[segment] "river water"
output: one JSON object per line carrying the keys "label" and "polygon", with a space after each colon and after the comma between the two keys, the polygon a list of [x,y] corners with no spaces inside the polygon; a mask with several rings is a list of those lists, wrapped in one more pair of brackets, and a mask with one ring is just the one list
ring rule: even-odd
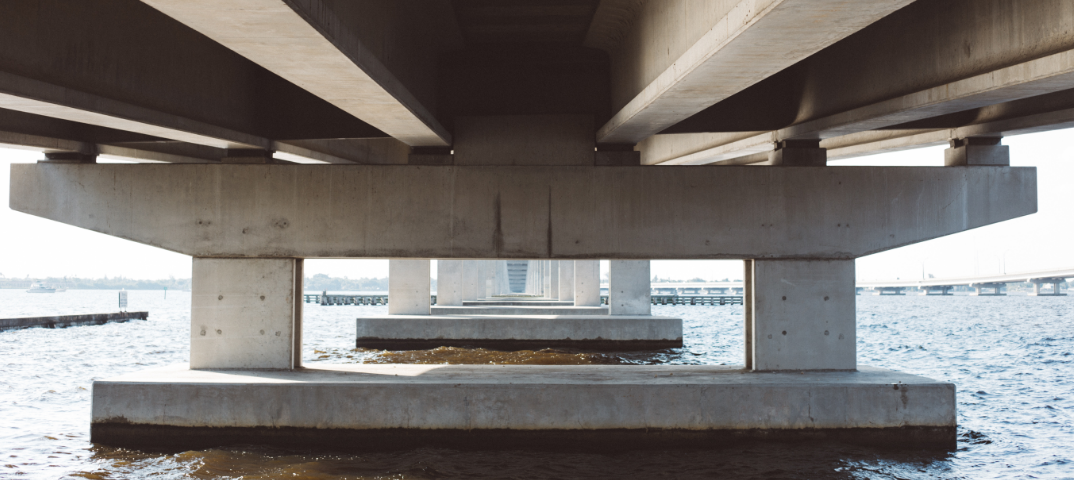
{"label": "river water", "polygon": [[[163,478],[372,478],[421,479],[467,477],[536,479],[553,478],[966,478],[1074,478],[1074,299],[1070,297],[920,297],[858,296],[859,363],[895,369],[955,383],[958,390],[959,443],[956,451],[887,451],[840,444],[807,445],[751,442],[730,448],[671,451],[649,450],[606,454],[535,451],[461,451],[430,449],[370,454],[323,451],[289,451],[252,445],[173,453],[139,452],[89,444],[90,388],[93,380],[151,367],[184,362],[188,356],[189,292],[130,291],[130,310],[149,310],[149,320],[107,325],[0,332],[0,478]],[[415,352],[379,352],[353,349],[355,316],[386,314],[386,306],[323,306],[306,304],[304,360],[307,364],[357,362],[592,364],[741,364],[742,306],[654,306],[654,314],[684,317],[685,349],[626,354],[550,351],[510,353],[447,348]],[[0,317],[116,312],[116,292],[84,290],[47,295],[0,289]]]}

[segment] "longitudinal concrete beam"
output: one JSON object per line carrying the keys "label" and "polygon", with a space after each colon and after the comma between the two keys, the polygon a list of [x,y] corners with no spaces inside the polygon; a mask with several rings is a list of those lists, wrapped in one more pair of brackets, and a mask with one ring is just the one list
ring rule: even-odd
{"label": "longitudinal concrete beam", "polygon": [[4,72],[0,72],[0,108],[4,108],[49,117],[191,143],[219,148],[270,148],[270,141],[265,138],[166,113]]}
{"label": "longitudinal concrete beam", "polygon": [[707,108],[788,67],[908,4],[911,0],[742,0],[698,41],[613,116],[597,133],[597,143],[636,143]]}
{"label": "longitudinal concrete beam", "polygon": [[[100,165],[12,164],[10,206],[15,210],[178,252],[200,257],[630,259],[811,258],[849,259],[1030,214],[1036,212],[1036,172],[1035,168],[823,167],[770,168],[744,167],[653,168],[649,167],[434,167],[335,165]],[[723,212],[714,222],[713,211]]]}
{"label": "longitudinal concrete beam", "polygon": [[[913,131],[892,131],[886,130],[865,132],[829,139],[821,142],[821,147],[827,148],[829,160],[848,159],[867,155],[947,144],[950,139],[976,137],[1009,136],[1070,128],[1074,127],[1074,109],[1059,110],[975,124],[949,129]],[[885,132],[902,133],[884,137]],[[866,141],[870,137],[877,137]]]}
{"label": "longitudinal concrete beam", "polygon": [[[666,165],[691,165],[718,164],[773,150],[776,141],[792,139],[833,139],[969,110],[1066,90],[1074,84],[1074,49],[898,97],[803,123],[772,132],[767,132],[709,147],[662,162]],[[1056,111],[964,127],[950,133],[957,136],[965,136],[1024,133],[1046,130],[1050,124],[1060,129],[1071,123],[1070,112]],[[886,149],[894,150],[942,143],[941,134],[927,134],[915,133],[913,138],[879,140],[829,153],[832,158],[846,158]],[[685,139],[703,138],[697,134],[679,134]],[[761,162],[762,158],[758,156],[752,161]]]}
{"label": "longitudinal concrete beam", "polygon": [[384,132],[411,146],[446,146],[451,144],[451,135],[354,33],[319,0],[142,0],[151,6]]}

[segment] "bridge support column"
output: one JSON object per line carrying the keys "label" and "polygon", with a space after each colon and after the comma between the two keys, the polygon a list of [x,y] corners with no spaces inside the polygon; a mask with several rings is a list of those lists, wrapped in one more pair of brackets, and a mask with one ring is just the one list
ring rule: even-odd
{"label": "bridge support column", "polygon": [[752,361],[747,362],[753,370],[771,371],[786,370],[856,370],[855,266],[853,260],[753,260],[747,262],[747,268],[752,265],[752,270],[746,276],[751,285],[747,289],[747,328],[751,338],[746,351],[752,351]]}
{"label": "bridge support column", "polygon": [[559,262],[559,299],[562,301],[575,301],[575,278],[574,276],[575,262],[567,260]]}
{"label": "bridge support column", "polygon": [[550,290],[548,295],[550,299],[558,300],[560,297],[560,281],[559,272],[560,262],[555,260],[549,261]]}
{"label": "bridge support column", "polygon": [[430,285],[430,260],[389,259],[389,315],[429,315],[431,298]]}
{"label": "bridge support column", "polygon": [[819,146],[820,140],[785,140],[778,142],[776,150],[769,153],[769,164],[775,166],[826,166],[827,162],[826,149]]}
{"label": "bridge support column", "polygon": [[650,260],[610,260],[609,306],[611,315],[651,315]]}
{"label": "bridge support column", "polygon": [[601,303],[600,288],[600,271],[599,260],[574,260],[574,301],[576,306],[599,306]]}
{"label": "bridge support column", "polygon": [[[1038,296],[1064,296],[1061,289],[1061,284],[1065,282],[1065,279],[1061,278],[1041,278],[1039,279],[1033,279],[1029,280],[1034,284],[1034,293],[1031,295]],[[1041,285],[1050,284],[1052,287],[1052,292],[1042,291]]]}
{"label": "bridge support column", "polygon": [[478,296],[478,273],[477,262],[472,260],[462,260],[462,292],[463,300],[476,300]]}
{"label": "bridge support column", "polygon": [[[1003,283],[984,283],[982,284],[975,284],[971,285],[975,290],[974,296],[1002,296],[1006,294],[1002,292],[1002,288],[1006,285]],[[991,289],[991,292],[987,291]]]}
{"label": "bridge support column", "polygon": [[204,258],[194,257],[193,264],[190,353],[190,369],[291,369],[301,366],[301,330],[302,260],[286,258]]}
{"label": "bridge support column", "polygon": [[1009,147],[1001,144],[1002,137],[971,137],[967,138],[955,139],[950,141],[950,148],[945,150],[945,166],[1010,166]]}
{"label": "bridge support column", "polygon": [[464,267],[465,261],[459,260],[437,260],[437,306],[462,306],[464,298]]}

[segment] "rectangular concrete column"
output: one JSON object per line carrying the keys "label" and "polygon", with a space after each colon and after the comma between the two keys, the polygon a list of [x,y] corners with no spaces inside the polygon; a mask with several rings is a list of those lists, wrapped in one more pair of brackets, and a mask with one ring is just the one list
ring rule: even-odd
{"label": "rectangular concrete column", "polygon": [[752,273],[747,275],[752,284],[751,300],[747,307],[752,326],[752,369],[764,371],[783,370],[856,370],[855,271],[854,260],[758,260],[746,262],[752,265]]}
{"label": "rectangular concrete column", "polygon": [[553,260],[549,262],[550,288],[548,297],[559,300],[559,261]]}
{"label": "rectangular concrete column", "polygon": [[611,315],[651,315],[651,307],[650,260],[610,260],[609,306]]}
{"label": "rectangular concrete column", "polygon": [[462,306],[464,298],[464,265],[465,261],[459,260],[437,260],[437,268],[438,274],[437,281],[437,305],[442,306]]}
{"label": "rectangular concrete column", "polygon": [[478,266],[478,262],[473,260],[463,260],[463,272],[462,276],[463,280],[463,300],[477,300],[479,295],[478,282],[479,271]]}
{"label": "rectangular concrete column", "polygon": [[430,315],[430,293],[431,261],[426,259],[413,260],[409,259],[389,259],[389,304],[388,313],[392,315]]}
{"label": "rectangular concrete column", "polygon": [[819,140],[785,140],[777,143],[776,150],[769,153],[769,164],[775,166],[826,166],[827,162],[826,149],[819,146]]}
{"label": "rectangular concrete column", "polygon": [[541,266],[541,275],[542,279],[541,284],[541,295],[546,298],[550,297],[551,285],[550,266],[550,262],[546,260],[543,260],[540,262]]}
{"label": "rectangular concrete column", "polygon": [[575,261],[559,261],[559,300],[564,301],[574,301],[575,297],[575,286],[574,275]]}
{"label": "rectangular concrete column", "polygon": [[744,322],[744,352],[745,356],[744,363],[746,370],[753,370],[753,330],[754,326],[753,319],[753,281],[753,271],[754,267],[753,260],[748,259],[743,261],[744,267],[743,288]]}
{"label": "rectangular concrete column", "polygon": [[575,306],[600,306],[600,271],[599,260],[574,260],[575,278]]}
{"label": "rectangular concrete column", "polygon": [[1002,137],[981,137],[957,138],[950,141],[950,148],[945,150],[945,166],[1010,166],[1009,146],[1002,145]]}
{"label": "rectangular concrete column", "polygon": [[224,259],[194,257],[193,263],[190,350],[190,369],[291,369],[301,366],[302,259],[258,258]]}

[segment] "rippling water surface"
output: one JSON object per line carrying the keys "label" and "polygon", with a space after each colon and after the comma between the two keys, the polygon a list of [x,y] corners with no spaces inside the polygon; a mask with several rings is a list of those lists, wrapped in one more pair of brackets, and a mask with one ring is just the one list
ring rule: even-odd
{"label": "rippling water surface", "polygon": [[[373,454],[278,450],[253,445],[173,453],[138,452],[89,444],[90,388],[93,380],[151,367],[184,362],[188,354],[190,293],[131,291],[130,309],[150,311],[149,320],[97,326],[0,332],[0,478],[386,478],[415,479],[465,477],[508,478],[709,478],[720,476],[747,478],[1074,478],[1074,300],[1070,297],[858,297],[859,363],[895,369],[956,383],[958,391],[959,442],[957,452],[886,451],[834,444],[817,445],[754,443],[729,448],[676,451],[641,451],[606,454],[523,451],[478,452],[429,449]],[[413,352],[389,352],[353,349],[355,316],[386,314],[386,307],[306,305],[304,362],[587,364],[742,364],[742,306],[654,306],[654,314],[684,317],[686,348],[642,353],[591,353],[563,350],[508,352],[446,348]],[[72,291],[50,295],[0,289],[0,317],[115,312],[115,291]]]}

